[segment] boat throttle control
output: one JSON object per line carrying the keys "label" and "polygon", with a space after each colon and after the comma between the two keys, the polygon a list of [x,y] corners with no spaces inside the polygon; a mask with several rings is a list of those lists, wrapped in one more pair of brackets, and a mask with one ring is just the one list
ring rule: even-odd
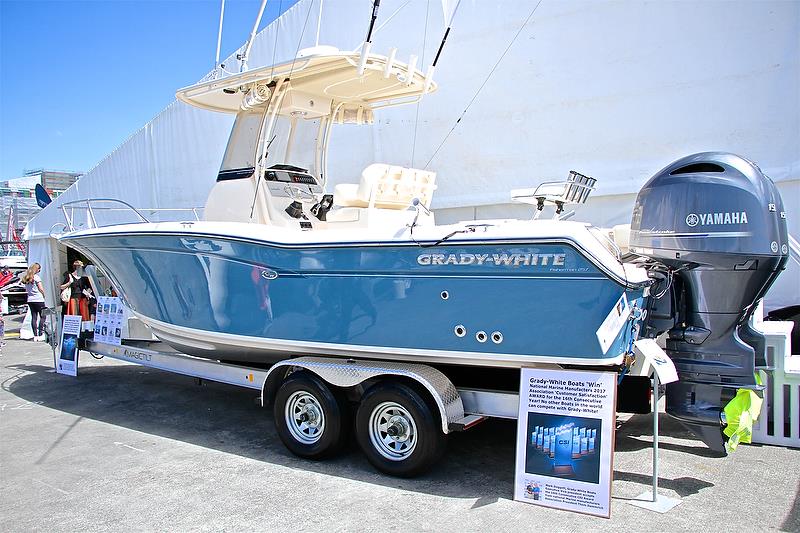
{"label": "boat throttle control", "polygon": [[725,444],[723,410],[739,389],[762,390],[755,372],[766,364],[764,336],[750,327],[749,321],[757,305],[788,261],[788,239],[785,213],[780,195],[774,184],[754,163],[733,154],[712,152],[692,155],[670,164],[650,179],[639,193],[633,210],[630,245],[632,253],[652,259],[650,271],[655,283],[651,291],[644,333],[651,338],[667,332],[666,351],[676,365],[680,380],[667,386],[667,412],[681,421],[712,449],[722,452]]}

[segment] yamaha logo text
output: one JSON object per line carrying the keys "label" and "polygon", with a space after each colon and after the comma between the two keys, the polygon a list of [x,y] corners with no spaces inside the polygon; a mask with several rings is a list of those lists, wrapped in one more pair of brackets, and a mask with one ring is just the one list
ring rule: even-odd
{"label": "yamaha logo text", "polygon": [[482,254],[458,253],[460,254],[422,254],[418,256],[417,263],[424,266],[435,265],[477,265],[492,264],[496,266],[565,266],[566,253],[516,253]]}
{"label": "yamaha logo text", "polygon": [[747,213],[742,211],[740,212],[726,212],[704,213],[695,214],[691,212],[686,218],[686,224],[691,227],[709,225],[729,225],[748,224]]}

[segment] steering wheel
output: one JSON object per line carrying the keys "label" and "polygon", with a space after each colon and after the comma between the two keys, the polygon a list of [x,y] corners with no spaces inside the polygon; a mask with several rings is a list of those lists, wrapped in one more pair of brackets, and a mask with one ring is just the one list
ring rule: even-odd
{"label": "steering wheel", "polygon": [[297,201],[304,204],[313,203],[317,203],[318,199],[316,195],[300,186],[292,184],[287,184],[284,188],[285,191],[293,201]]}

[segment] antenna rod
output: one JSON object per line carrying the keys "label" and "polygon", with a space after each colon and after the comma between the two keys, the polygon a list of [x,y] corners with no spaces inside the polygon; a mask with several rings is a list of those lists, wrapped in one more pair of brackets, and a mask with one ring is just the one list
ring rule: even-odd
{"label": "antenna rod", "polygon": [[218,38],[216,50],[214,70],[216,71],[219,66],[221,45],[222,33],[224,12],[225,6],[225,0],[221,0],[221,6],[219,22]]}
{"label": "antenna rod", "polygon": [[240,72],[243,72],[247,70],[247,63],[249,55],[251,49],[261,20],[268,0],[262,0],[262,1],[256,20],[253,27],[244,52],[239,58],[241,61]]}
{"label": "antenna rod", "polygon": [[371,18],[366,38],[363,45],[362,44],[360,62],[358,68],[358,74],[360,77],[363,73],[365,68],[367,58],[370,52],[372,41],[372,36],[374,27],[377,17],[380,4],[380,0],[374,0]]}

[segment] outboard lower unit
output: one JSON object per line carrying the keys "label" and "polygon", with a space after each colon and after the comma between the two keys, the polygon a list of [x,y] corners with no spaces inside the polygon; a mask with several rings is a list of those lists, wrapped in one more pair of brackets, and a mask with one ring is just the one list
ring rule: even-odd
{"label": "outboard lower unit", "polygon": [[630,243],[632,253],[652,259],[650,271],[653,279],[645,334],[653,338],[667,331],[666,350],[676,365],[680,380],[667,386],[667,412],[680,420],[712,449],[724,452],[723,408],[741,389],[761,390],[755,374],[758,367],[766,366],[764,337],[750,327],[749,320],[757,304],[789,260],[786,216],[780,196],[774,184],[754,163],[733,154],[712,152],[689,156],[672,163],[649,180],[638,195],[633,213]]}

